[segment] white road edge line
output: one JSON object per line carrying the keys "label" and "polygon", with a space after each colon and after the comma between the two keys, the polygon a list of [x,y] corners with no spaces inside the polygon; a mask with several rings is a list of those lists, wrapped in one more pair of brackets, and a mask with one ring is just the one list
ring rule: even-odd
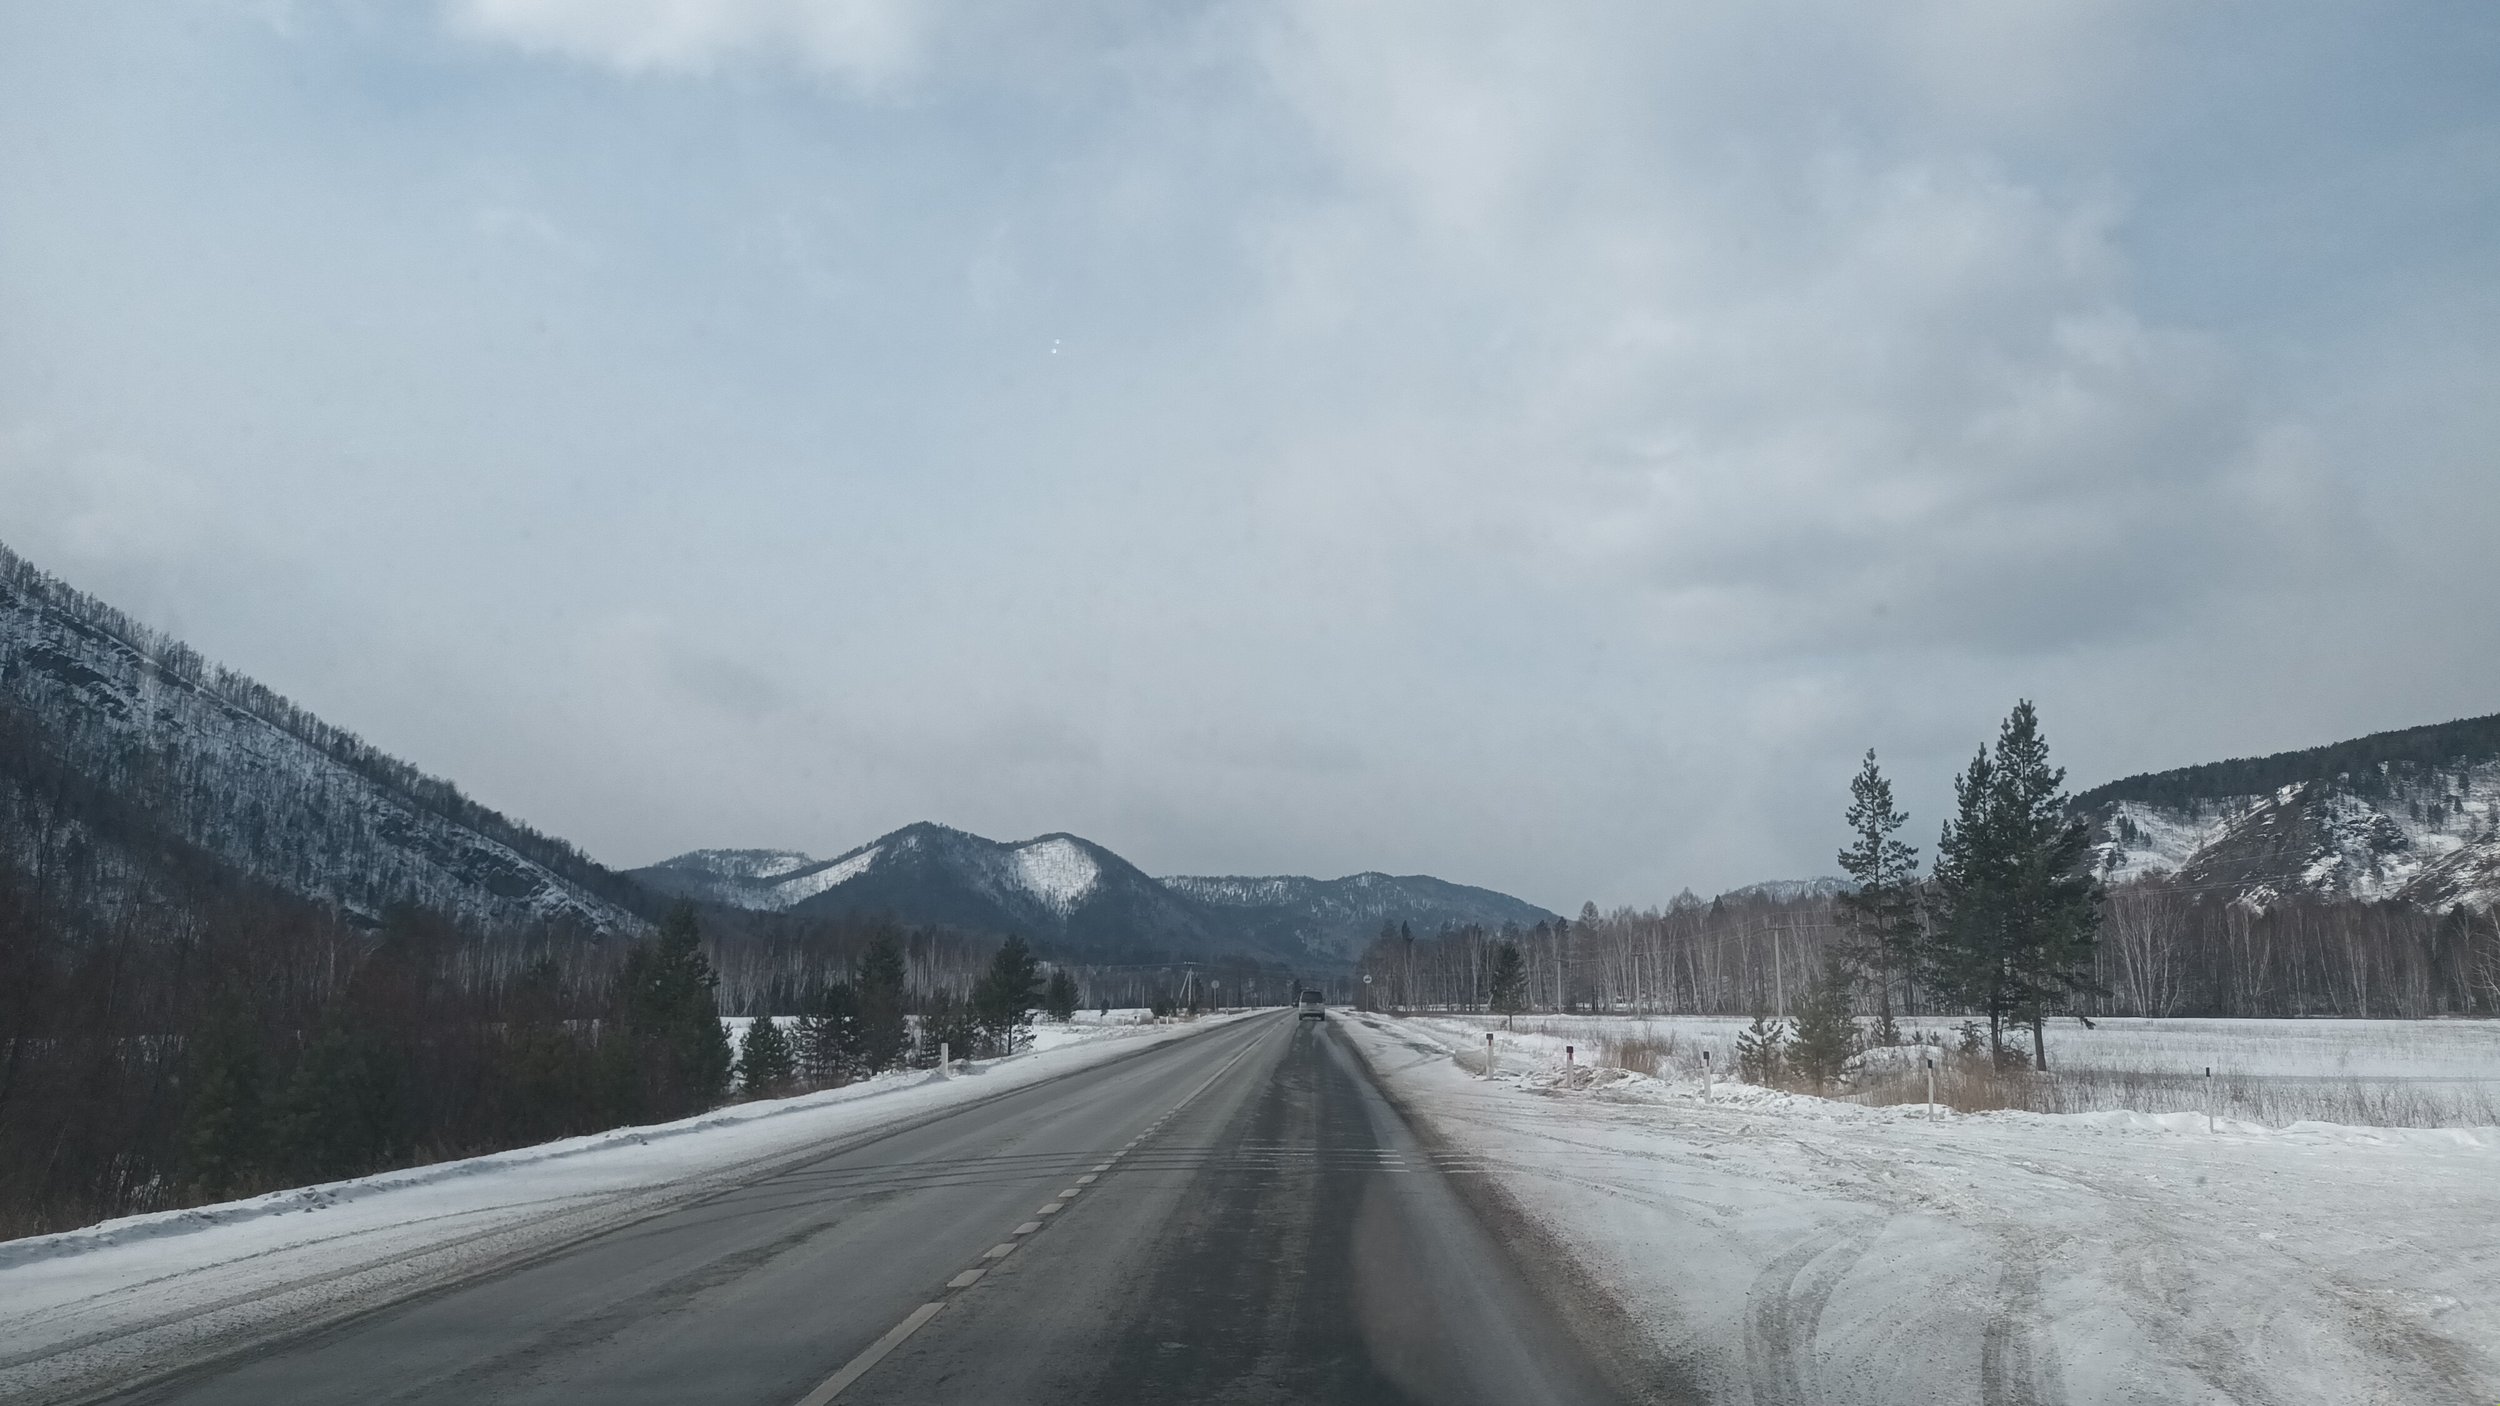
{"label": "white road edge line", "polygon": [[923,1304],[798,1402],[796,1406],[825,1406],[938,1313],[944,1306],[942,1301]]}

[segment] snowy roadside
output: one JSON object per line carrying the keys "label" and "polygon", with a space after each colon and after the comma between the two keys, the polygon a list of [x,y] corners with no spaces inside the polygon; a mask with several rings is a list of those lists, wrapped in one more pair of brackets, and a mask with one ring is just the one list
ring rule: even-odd
{"label": "snowy roadside", "polygon": [[1208,1029],[1236,1016],[1211,1016],[1190,1024],[1045,1027],[1034,1051],[969,1066],[952,1079],[924,1071],[899,1073],[820,1093],[738,1104],[677,1122],[626,1129],[203,1207],[119,1219],[72,1231],[0,1243],[0,1401],[64,1399],[97,1384],[151,1373],[282,1330],[291,1331],[668,1208],[787,1161],[970,1101],[1028,1086]]}
{"label": "snowy roadside", "polygon": [[1492,1080],[1481,1078],[1483,1027],[1455,1021],[1354,1016],[1342,1023],[1393,1093],[1449,1139],[1619,1295],[1665,1355],[1684,1360],[1715,1401],[1770,1403],[2405,1403],[2500,1400],[2500,1129],[2361,1129],[2309,1123],[2282,1130],[2194,1115],[1984,1113],[1928,1121],[1919,1107],[1865,1108],[1721,1083],[1706,1103],[1699,1085],[1608,1070],[1564,1071],[1515,1045]]}

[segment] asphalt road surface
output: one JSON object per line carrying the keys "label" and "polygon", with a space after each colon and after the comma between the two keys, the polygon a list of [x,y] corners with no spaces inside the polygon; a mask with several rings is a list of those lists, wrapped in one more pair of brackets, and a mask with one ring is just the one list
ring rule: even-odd
{"label": "asphalt road surface", "polygon": [[1246,1021],[983,1103],[591,1240],[525,1266],[454,1286],[158,1387],[132,1400],[214,1406],[290,1403],[720,1403],[724,1406],[822,1406],[826,1403],[1357,1402],[1575,1403],[1624,1399],[1621,1378],[1562,1279],[1459,1166],[1430,1148],[1381,1094],[1335,1025],[1279,1015]]}

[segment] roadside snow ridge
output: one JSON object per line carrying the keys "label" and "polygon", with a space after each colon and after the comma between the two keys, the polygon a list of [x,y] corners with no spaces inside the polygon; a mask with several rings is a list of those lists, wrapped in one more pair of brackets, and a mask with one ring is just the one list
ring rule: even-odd
{"label": "roadside snow ridge", "polygon": [[1067,913],[1095,887],[1100,875],[1098,863],[1075,841],[1065,837],[1054,837],[1020,847],[1013,854],[1015,881],[1058,912]]}

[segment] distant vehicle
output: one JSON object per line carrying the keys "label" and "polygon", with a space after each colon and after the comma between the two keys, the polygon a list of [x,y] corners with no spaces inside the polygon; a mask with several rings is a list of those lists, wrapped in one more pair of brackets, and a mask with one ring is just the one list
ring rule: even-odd
{"label": "distant vehicle", "polygon": [[1305,990],[1300,995],[1299,1002],[1298,1019],[1314,1019],[1325,1020],[1324,1001],[1323,993],[1316,990]]}

